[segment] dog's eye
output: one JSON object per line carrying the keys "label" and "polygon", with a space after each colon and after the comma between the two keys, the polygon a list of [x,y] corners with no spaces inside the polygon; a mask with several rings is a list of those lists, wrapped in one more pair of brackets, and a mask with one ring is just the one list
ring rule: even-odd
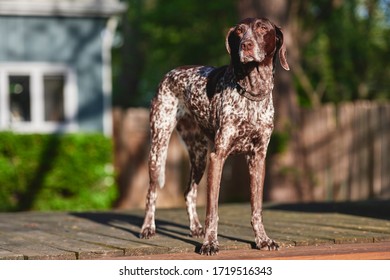
{"label": "dog's eye", "polygon": [[259,21],[256,25],[256,30],[259,32],[263,32],[267,31],[267,26],[264,24],[260,22]]}

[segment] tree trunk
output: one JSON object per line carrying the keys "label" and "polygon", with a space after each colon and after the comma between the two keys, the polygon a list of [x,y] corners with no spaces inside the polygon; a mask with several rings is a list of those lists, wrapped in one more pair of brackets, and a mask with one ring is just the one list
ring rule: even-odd
{"label": "tree trunk", "polygon": [[[143,71],[145,62],[145,55],[143,47],[141,43],[142,41],[140,16],[133,16],[131,21],[129,15],[125,14],[122,19],[123,45],[120,50],[120,54],[119,56],[121,60],[118,78],[118,86],[116,89],[116,96],[114,96],[114,107],[127,108],[133,106],[137,103],[138,95],[138,89],[141,75]],[[133,13],[141,14],[143,3],[138,3],[132,6]]]}

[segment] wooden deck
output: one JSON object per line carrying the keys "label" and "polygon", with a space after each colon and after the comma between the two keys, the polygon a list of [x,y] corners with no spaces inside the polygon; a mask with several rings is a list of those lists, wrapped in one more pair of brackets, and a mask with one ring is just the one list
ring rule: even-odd
{"label": "wooden deck", "polygon": [[[203,240],[188,237],[187,218],[184,209],[157,209],[157,226],[158,236],[150,240],[139,239],[138,235],[143,218],[143,210],[129,211],[85,212],[34,212],[0,213],[0,260],[9,259],[190,259],[208,258],[195,253]],[[220,206],[219,237],[221,252],[212,259],[234,259],[238,258],[259,259],[360,259],[390,259],[390,201],[369,201],[365,202],[326,204],[322,203],[318,204],[268,205],[264,211],[265,225],[269,235],[281,244],[281,250],[274,252],[253,250],[253,234],[250,224],[250,206],[246,204],[228,204]],[[200,209],[200,215],[204,217],[204,209]]]}

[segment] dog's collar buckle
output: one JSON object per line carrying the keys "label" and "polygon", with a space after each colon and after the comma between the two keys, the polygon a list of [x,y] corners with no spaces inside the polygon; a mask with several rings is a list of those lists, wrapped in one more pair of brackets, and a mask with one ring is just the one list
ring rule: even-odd
{"label": "dog's collar buckle", "polygon": [[266,97],[268,95],[264,94],[260,94],[260,95],[254,93],[250,91],[249,91],[239,84],[239,82],[234,83],[236,84],[235,87],[238,93],[242,96],[247,98],[252,101],[258,102],[263,101]]}

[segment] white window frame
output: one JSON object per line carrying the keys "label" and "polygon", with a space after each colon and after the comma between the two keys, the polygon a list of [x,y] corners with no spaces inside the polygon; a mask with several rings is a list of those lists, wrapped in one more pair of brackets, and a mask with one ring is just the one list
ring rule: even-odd
{"label": "white window frame", "polygon": [[[78,130],[77,117],[78,106],[77,95],[77,84],[76,73],[73,68],[68,65],[56,63],[22,62],[14,63],[0,63],[0,130],[10,130],[22,133],[40,133],[73,132]],[[19,122],[12,123],[10,120],[9,77],[13,75],[26,75],[30,76],[31,114],[31,121]],[[61,122],[45,121],[44,112],[44,75],[64,75],[65,80],[64,83],[64,107],[65,121]]]}

